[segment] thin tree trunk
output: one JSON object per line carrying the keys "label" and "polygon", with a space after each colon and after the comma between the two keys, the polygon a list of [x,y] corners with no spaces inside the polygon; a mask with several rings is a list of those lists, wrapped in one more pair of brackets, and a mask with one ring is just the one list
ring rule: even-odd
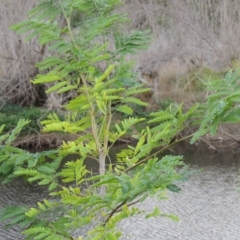
{"label": "thin tree trunk", "polygon": [[[99,173],[100,175],[104,175],[105,173],[105,165],[106,153],[105,155],[102,151],[99,156]],[[105,194],[105,187],[103,184],[100,188],[100,194],[103,198]]]}

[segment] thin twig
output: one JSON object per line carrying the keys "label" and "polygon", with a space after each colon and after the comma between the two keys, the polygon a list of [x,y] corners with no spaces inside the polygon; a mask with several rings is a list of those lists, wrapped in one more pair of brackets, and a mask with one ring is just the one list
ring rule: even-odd
{"label": "thin twig", "polygon": [[125,200],[112,210],[111,212],[106,219],[103,224],[104,227],[109,220],[119,209],[120,208],[125,204],[126,204],[127,200],[128,199]]}
{"label": "thin twig", "polygon": [[144,159],[140,161],[133,166],[126,169],[125,172],[129,172],[129,171],[146,162],[152,158],[154,156],[161,153],[171,147],[187,139],[188,139],[194,135],[195,134],[191,134],[187,136],[175,141],[155,152]]}

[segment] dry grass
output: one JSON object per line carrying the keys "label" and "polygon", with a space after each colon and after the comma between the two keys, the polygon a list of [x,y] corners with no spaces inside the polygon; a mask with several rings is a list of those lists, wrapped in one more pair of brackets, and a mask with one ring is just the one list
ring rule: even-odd
{"label": "dry grass", "polygon": [[[214,71],[224,70],[233,67],[240,67],[240,0],[235,0],[122,0],[126,2],[121,9],[128,14],[132,22],[128,30],[135,29],[142,30],[151,29],[153,36],[153,40],[149,48],[135,56],[128,56],[136,61],[136,69],[139,73],[141,80],[151,86],[153,91],[145,96],[146,100],[153,104],[162,99],[171,98],[178,101],[193,102],[205,97],[208,93],[200,90],[196,95],[196,89],[215,74]],[[36,39],[24,43],[24,35],[17,35],[8,28],[13,24],[22,21],[27,18],[27,13],[39,0],[0,0],[0,99],[14,102],[24,105],[36,104],[43,95],[39,89],[28,81],[38,73],[34,65],[48,54],[45,48],[38,45]],[[213,144],[211,137],[207,136],[201,140],[214,151],[222,140],[222,136],[229,139],[228,149],[239,147],[238,125],[227,125],[220,129]],[[54,135],[27,136],[23,139],[18,139],[15,144],[31,145],[38,146],[48,144],[60,145],[62,139]],[[64,100],[63,95],[57,95],[53,93],[46,98],[46,107],[50,109],[59,108]],[[206,67],[211,70],[208,75],[204,74]]]}
{"label": "dry grass", "polygon": [[[197,57],[210,67],[218,69],[224,66],[231,66],[231,58],[239,58],[240,48],[239,49],[240,37],[239,23],[240,19],[240,2],[237,0],[227,1],[229,0],[217,0],[213,1],[207,0],[170,0],[166,1],[147,0],[143,1],[139,0],[126,1],[125,8],[132,20],[132,28],[143,30],[150,27],[153,33],[154,39],[152,44],[148,51],[149,56],[157,57],[161,55],[160,61],[164,61],[169,60],[174,57],[183,58],[183,61],[187,61],[190,55]],[[159,60],[154,58],[154,61]]]}
{"label": "dry grass", "polygon": [[132,20],[132,28],[143,30],[147,28],[151,29],[154,37],[153,41],[149,49],[135,57],[137,64],[137,69],[143,78],[149,82],[154,90],[154,94],[155,98],[161,98],[170,97],[176,100],[196,101],[196,95],[193,88],[189,88],[192,83],[192,81],[197,79],[187,78],[187,73],[198,70],[201,72],[201,67],[208,67],[214,71],[225,70],[232,67],[232,60],[239,60],[240,56],[240,2],[237,0],[228,1],[230,0],[165,0],[126,0],[123,8],[128,13]]}
{"label": "dry grass", "polygon": [[43,50],[37,43],[36,39],[29,42],[24,42],[24,35],[17,35],[11,30],[9,28],[12,24],[17,23],[26,19],[27,13],[35,4],[38,0],[0,0],[0,23],[1,21],[0,28],[0,97],[13,102],[16,102],[21,105],[24,104],[34,104],[39,98],[38,90],[28,81],[36,75],[37,71],[34,64],[43,58]]}
{"label": "dry grass", "polygon": [[[136,71],[138,71],[142,80],[147,81],[153,90],[154,102],[161,98],[171,98],[175,100],[196,101],[195,87],[196,83],[193,81],[205,82],[201,77],[192,77],[188,73],[194,71],[196,76],[198,71],[201,73],[201,68],[206,66],[214,71],[225,70],[232,66],[232,60],[239,60],[240,56],[240,1],[236,0],[150,0],[124,0],[125,2],[121,9],[129,14],[132,21],[130,29],[136,29],[140,30],[151,29],[153,35],[153,39],[152,43],[147,51],[140,52],[138,55],[129,57],[136,60]],[[33,65],[42,59],[47,53],[44,47],[39,46],[35,39],[27,43],[23,42],[24,36],[17,35],[8,28],[12,24],[26,19],[27,11],[33,7],[37,0],[0,0],[1,7],[0,12],[0,97],[22,104],[36,104],[39,97],[39,90],[32,86],[29,81],[38,71]],[[52,95],[48,97],[46,104],[48,108],[59,107],[63,101],[62,96]]]}

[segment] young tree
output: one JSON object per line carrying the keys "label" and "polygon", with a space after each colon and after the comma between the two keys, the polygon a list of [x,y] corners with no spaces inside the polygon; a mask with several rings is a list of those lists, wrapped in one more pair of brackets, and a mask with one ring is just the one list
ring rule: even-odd
{"label": "young tree", "polygon": [[[139,32],[132,32],[128,34],[123,31],[124,24],[129,21],[124,14],[115,11],[120,4],[120,0],[43,0],[30,12],[27,20],[11,27],[19,33],[30,31],[27,40],[37,36],[41,44],[47,44],[48,51],[52,51],[52,55],[36,65],[43,74],[37,76],[32,82],[36,84],[53,83],[46,93],[54,91],[61,93],[74,90],[77,96],[70,100],[64,107],[66,115],[64,120],[60,120],[56,114],[49,115],[48,119],[42,122],[44,132],[56,131],[75,134],[76,140],[63,143],[58,149],[34,154],[9,146],[27,121],[21,120],[16,128],[9,134],[2,135],[0,139],[1,144],[0,171],[2,179],[6,182],[23,175],[29,182],[37,181],[39,185],[48,185],[51,198],[39,201],[35,207],[29,209],[25,207],[11,207],[4,209],[1,213],[1,219],[12,219],[9,225],[20,224],[27,239],[119,239],[121,234],[116,224],[123,219],[138,214],[143,214],[147,217],[162,215],[158,208],[147,214],[133,204],[144,201],[149,195],[161,199],[169,191],[180,191],[175,183],[185,177],[186,169],[182,160],[182,156],[166,156],[159,158],[157,155],[182,139],[174,138],[191,123],[190,119],[197,107],[197,104],[184,113],[181,105],[173,105],[162,111],[151,113],[148,119],[133,117],[132,104],[145,106],[147,104],[134,96],[148,90],[138,83],[132,69],[133,63],[126,60],[126,56],[146,47],[149,40],[149,33]],[[136,144],[125,148],[116,154],[116,163],[109,159],[109,150],[118,139],[140,122],[143,129],[135,134]],[[92,173],[87,170],[84,163],[88,157],[95,159],[99,165],[99,173]],[[73,153],[80,155],[77,160],[62,162],[63,157]],[[90,226],[92,230],[85,232],[82,237],[72,234],[76,229],[89,229],[85,226]],[[46,161],[46,157],[50,157],[50,161]],[[120,118],[117,122],[116,116]]]}

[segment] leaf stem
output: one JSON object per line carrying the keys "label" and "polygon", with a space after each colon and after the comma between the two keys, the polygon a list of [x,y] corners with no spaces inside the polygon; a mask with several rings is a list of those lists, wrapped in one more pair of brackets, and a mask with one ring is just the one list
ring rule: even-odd
{"label": "leaf stem", "polygon": [[79,48],[75,41],[72,31],[70,19],[66,14],[66,13],[62,5],[62,1],[60,0],[59,1],[61,8],[62,11],[65,19],[67,23],[68,31],[70,37],[74,45],[78,50]]}
{"label": "leaf stem", "polygon": [[129,200],[127,199],[124,200],[124,201],[114,208],[108,216],[103,224],[104,227],[110,219],[119,209],[120,208],[125,204],[127,204],[125,203]]}
{"label": "leaf stem", "polygon": [[83,82],[85,94],[86,94],[88,101],[90,105],[90,112],[92,127],[92,131],[99,154],[100,154],[102,149],[100,143],[99,137],[98,134],[98,130],[96,122],[96,118],[94,112],[95,111],[92,101],[90,97],[89,92],[87,88],[87,85],[86,80],[84,75],[83,77],[82,73],[80,76]]}

